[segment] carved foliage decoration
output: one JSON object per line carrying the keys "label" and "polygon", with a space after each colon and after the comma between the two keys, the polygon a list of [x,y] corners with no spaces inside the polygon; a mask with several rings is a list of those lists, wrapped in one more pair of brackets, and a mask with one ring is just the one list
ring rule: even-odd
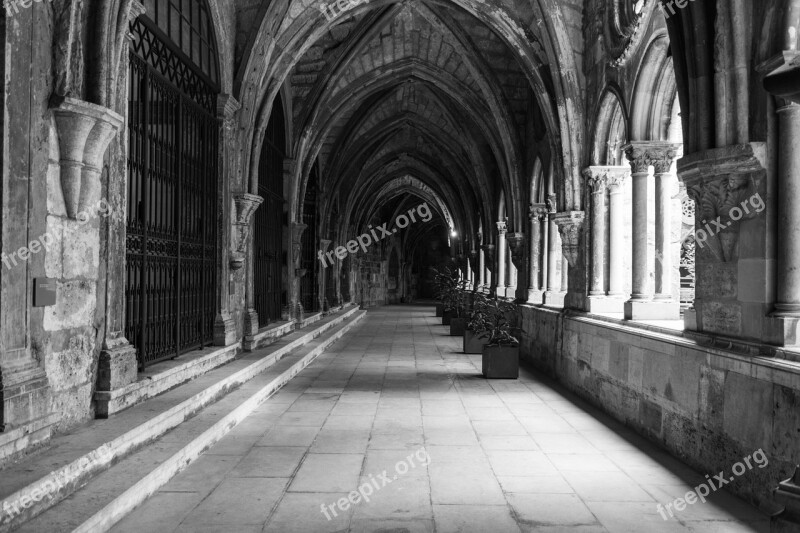
{"label": "carved foliage decoration", "polygon": [[628,144],[623,148],[631,165],[632,172],[638,174],[649,173],[649,166],[653,166],[656,174],[669,172],[673,163],[677,157],[678,149],[681,145],[674,143],[650,142]]}

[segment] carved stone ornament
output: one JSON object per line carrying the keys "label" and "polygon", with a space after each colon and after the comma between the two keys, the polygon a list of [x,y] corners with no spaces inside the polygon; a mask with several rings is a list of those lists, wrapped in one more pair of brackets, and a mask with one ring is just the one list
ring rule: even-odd
{"label": "carved stone ornament", "polygon": [[499,234],[504,234],[506,233],[508,228],[507,223],[507,221],[498,221],[497,223],[496,221],[497,229]]}
{"label": "carved stone ornament", "polygon": [[684,158],[679,162],[679,178],[685,183],[688,196],[695,202],[695,214],[696,222],[694,235],[699,247],[698,254],[710,253],[719,261],[729,262],[738,260],[739,253],[738,245],[741,222],[758,218],[765,209],[764,196],[760,194],[766,177],[766,151],[764,143],[751,143],[704,151]]}
{"label": "carved stone ornament", "polygon": [[520,233],[511,233],[506,236],[511,253],[511,261],[518,270],[523,270],[525,265],[526,240],[524,234]]}
{"label": "carved stone ornament", "polygon": [[623,149],[630,163],[632,172],[636,174],[645,174],[649,172],[649,167],[653,166],[656,174],[668,173],[677,156],[678,150],[681,145],[676,143],[648,141],[646,142],[638,142],[625,145]]}
{"label": "carved stone ornament", "polygon": [[66,97],[53,111],[59,144],[60,158],[60,180],[67,216],[72,219],[77,219],[78,215],[98,205],[101,193],[101,177],[103,160],[107,147],[123,125],[123,117],[111,110],[94,104]]}
{"label": "carved stone ornament", "polygon": [[550,212],[546,204],[529,204],[529,221],[538,221],[542,222],[546,220]]}
{"label": "carved stone ornament", "polygon": [[603,23],[604,42],[611,58],[609,65],[616,68],[625,66],[638,49],[642,42],[652,13],[656,4],[660,3],[659,0],[603,0],[601,9],[605,10],[599,18]]}
{"label": "carved stone ornament", "polygon": [[577,263],[579,256],[580,248],[580,238],[585,219],[585,212],[579,211],[572,211],[555,214],[554,220],[558,227],[562,240],[562,251],[570,266],[574,267]]}
{"label": "carved stone ornament", "polygon": [[230,266],[231,270],[238,270],[244,265],[246,248],[250,230],[250,223],[252,216],[263,201],[263,198],[257,195],[246,193],[234,193],[233,198],[235,208],[234,210],[233,233],[232,237],[235,250],[231,253]]}

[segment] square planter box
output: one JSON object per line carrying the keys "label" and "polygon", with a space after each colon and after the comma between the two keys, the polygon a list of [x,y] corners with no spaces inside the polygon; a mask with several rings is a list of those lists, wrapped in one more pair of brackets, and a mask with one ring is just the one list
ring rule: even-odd
{"label": "square planter box", "polygon": [[488,379],[517,379],[519,375],[519,346],[493,345],[487,345],[483,348],[482,355],[482,374]]}
{"label": "square planter box", "polygon": [[449,326],[451,322],[453,311],[449,310],[445,310],[443,311],[442,320],[442,324],[445,325]]}
{"label": "square planter box", "polygon": [[436,304],[436,317],[442,317],[443,315],[444,309],[444,305],[440,303],[441,304]]}
{"label": "square planter box", "polygon": [[466,328],[467,318],[452,318],[450,324],[450,336],[463,336],[465,332]]}
{"label": "square planter box", "polygon": [[488,335],[479,337],[473,330],[466,330],[464,334],[463,343],[463,350],[465,354],[482,354],[484,345],[485,347],[488,342]]}

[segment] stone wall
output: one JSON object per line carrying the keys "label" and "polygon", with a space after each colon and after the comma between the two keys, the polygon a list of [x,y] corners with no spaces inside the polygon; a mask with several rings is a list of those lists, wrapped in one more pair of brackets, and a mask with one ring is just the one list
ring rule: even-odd
{"label": "stone wall", "polygon": [[621,321],[593,319],[587,316],[525,306],[521,309],[523,333],[522,356],[557,379],[574,392],[669,451],[702,474],[714,475],[721,471],[730,473],[732,464],[762,448],[770,463],[765,469],[754,468],[726,486],[730,491],[757,505],[766,501],[777,482],[790,476],[800,459],[800,369],[780,359],[737,354],[729,351],[703,346],[683,336],[627,326]]}

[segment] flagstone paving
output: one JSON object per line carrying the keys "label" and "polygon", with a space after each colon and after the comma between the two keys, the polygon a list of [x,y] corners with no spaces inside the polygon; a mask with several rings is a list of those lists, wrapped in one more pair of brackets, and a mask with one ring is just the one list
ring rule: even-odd
{"label": "flagstone paving", "polygon": [[[219,442],[114,528],[114,532],[440,532],[678,532],[768,532],[769,520],[748,504],[722,491],[664,519],[656,508],[682,496],[705,478],[544,377],[523,367],[519,380],[487,381],[480,376],[480,357],[461,354],[461,337],[450,337],[431,307],[406,305],[371,309],[364,321]],[[350,494],[360,488],[365,497]]]}

